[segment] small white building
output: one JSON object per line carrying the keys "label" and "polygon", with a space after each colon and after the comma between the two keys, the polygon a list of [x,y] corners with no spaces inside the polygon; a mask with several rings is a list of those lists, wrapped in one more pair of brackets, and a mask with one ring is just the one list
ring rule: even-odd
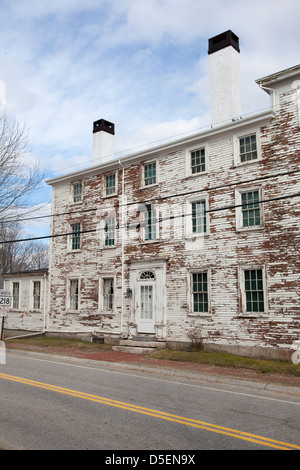
{"label": "small white building", "polygon": [[48,304],[48,270],[44,269],[18,272],[3,275],[4,281],[4,290],[10,292],[12,296],[11,307],[5,319],[5,337],[16,336],[19,332],[33,333],[38,332],[44,332],[46,329],[46,322],[49,305]]}

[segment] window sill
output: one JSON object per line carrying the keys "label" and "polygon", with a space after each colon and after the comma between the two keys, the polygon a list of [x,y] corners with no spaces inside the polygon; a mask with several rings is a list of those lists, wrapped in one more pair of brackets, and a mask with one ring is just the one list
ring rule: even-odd
{"label": "window sill", "polygon": [[158,243],[161,241],[158,239],[154,239],[156,240],[141,240],[140,243],[145,245]]}
{"label": "window sill", "polygon": [[236,231],[239,232],[243,233],[244,232],[262,231],[265,228],[264,225],[259,225],[261,226],[245,227],[240,227],[236,228]]}
{"label": "window sill", "polygon": [[208,318],[212,316],[212,314],[208,312],[199,313],[193,312],[191,312],[187,314],[189,315],[187,316],[191,317],[204,318]]}
{"label": "window sill", "polygon": [[268,317],[269,316],[267,312],[257,313],[255,312],[251,313],[247,313],[243,312],[238,315],[238,318],[248,319],[255,318],[264,318],[264,319]]}
{"label": "window sill", "polygon": [[159,186],[159,185],[158,181],[157,183],[150,184],[148,185],[144,185],[140,186],[139,190],[140,189],[144,189],[151,188]]}
{"label": "window sill", "polygon": [[115,316],[115,312],[114,311],[108,312],[110,311],[103,311],[102,310],[98,311],[99,316],[100,315],[111,316]]}
{"label": "window sill", "polygon": [[114,245],[103,245],[101,246],[101,250],[109,249],[107,250],[114,249],[115,249],[119,246],[116,244]]}
{"label": "window sill", "polygon": [[207,170],[206,171],[195,173],[189,173],[186,175],[186,179],[188,179],[197,177],[202,176],[206,176],[210,173]]}
{"label": "window sill", "polygon": [[116,191],[115,193],[109,194],[104,194],[102,195],[102,199],[112,198],[113,197],[118,196],[118,194]]}
{"label": "window sill", "polygon": [[66,314],[80,314],[80,310],[66,310]]}
{"label": "window sill", "polygon": [[193,234],[185,236],[184,240],[191,242],[203,239],[204,238],[209,238],[210,234],[209,232],[205,232],[201,233]]}
{"label": "window sill", "polygon": [[81,201],[71,201],[69,202],[69,206],[74,206],[81,205],[83,204],[83,200],[79,200]]}
{"label": "window sill", "polygon": [[257,163],[261,162],[261,158],[259,156],[259,158],[243,162],[237,161],[239,162],[235,162],[235,167],[241,167],[246,166]]}
{"label": "window sill", "polygon": [[78,249],[74,250],[69,250],[68,249],[67,254],[77,253],[81,253],[83,251],[81,249]]}

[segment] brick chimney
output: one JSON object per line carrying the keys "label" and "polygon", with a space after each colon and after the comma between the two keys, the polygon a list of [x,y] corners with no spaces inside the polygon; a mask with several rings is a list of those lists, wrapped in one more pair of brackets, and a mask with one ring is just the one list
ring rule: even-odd
{"label": "brick chimney", "polygon": [[211,120],[212,127],[220,126],[241,118],[241,102],[240,79],[240,59],[239,38],[231,31],[229,30],[210,39],[209,40],[209,48],[208,52],[209,56],[210,84]]}
{"label": "brick chimney", "polygon": [[114,124],[110,122],[103,119],[93,122],[93,162],[96,166],[107,162],[112,160],[114,156],[114,140],[115,128]]}

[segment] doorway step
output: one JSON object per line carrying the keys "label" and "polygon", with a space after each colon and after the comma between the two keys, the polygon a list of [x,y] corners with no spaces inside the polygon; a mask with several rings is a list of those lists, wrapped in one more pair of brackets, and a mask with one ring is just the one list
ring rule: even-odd
{"label": "doorway step", "polygon": [[138,354],[148,354],[156,350],[165,349],[166,347],[166,341],[157,341],[153,335],[140,335],[129,339],[120,340],[120,344],[116,346],[112,346],[112,350],[122,352]]}

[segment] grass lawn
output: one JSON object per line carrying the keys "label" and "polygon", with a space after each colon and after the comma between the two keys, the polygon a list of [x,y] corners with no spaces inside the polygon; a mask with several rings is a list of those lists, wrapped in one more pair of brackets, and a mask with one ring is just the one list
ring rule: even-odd
{"label": "grass lawn", "polygon": [[[256,359],[223,353],[211,353],[200,351],[194,351],[192,352],[166,349],[153,352],[150,356],[156,359],[198,363],[230,368],[240,368],[255,371],[264,374],[278,374],[287,376],[300,377],[300,364],[296,365],[288,361],[280,361]],[[51,348],[75,349],[87,352],[94,352],[111,349],[111,345],[94,343],[80,340],[53,338],[24,338],[20,339],[5,340],[6,346],[16,344],[20,347],[30,345],[44,349]]]}

